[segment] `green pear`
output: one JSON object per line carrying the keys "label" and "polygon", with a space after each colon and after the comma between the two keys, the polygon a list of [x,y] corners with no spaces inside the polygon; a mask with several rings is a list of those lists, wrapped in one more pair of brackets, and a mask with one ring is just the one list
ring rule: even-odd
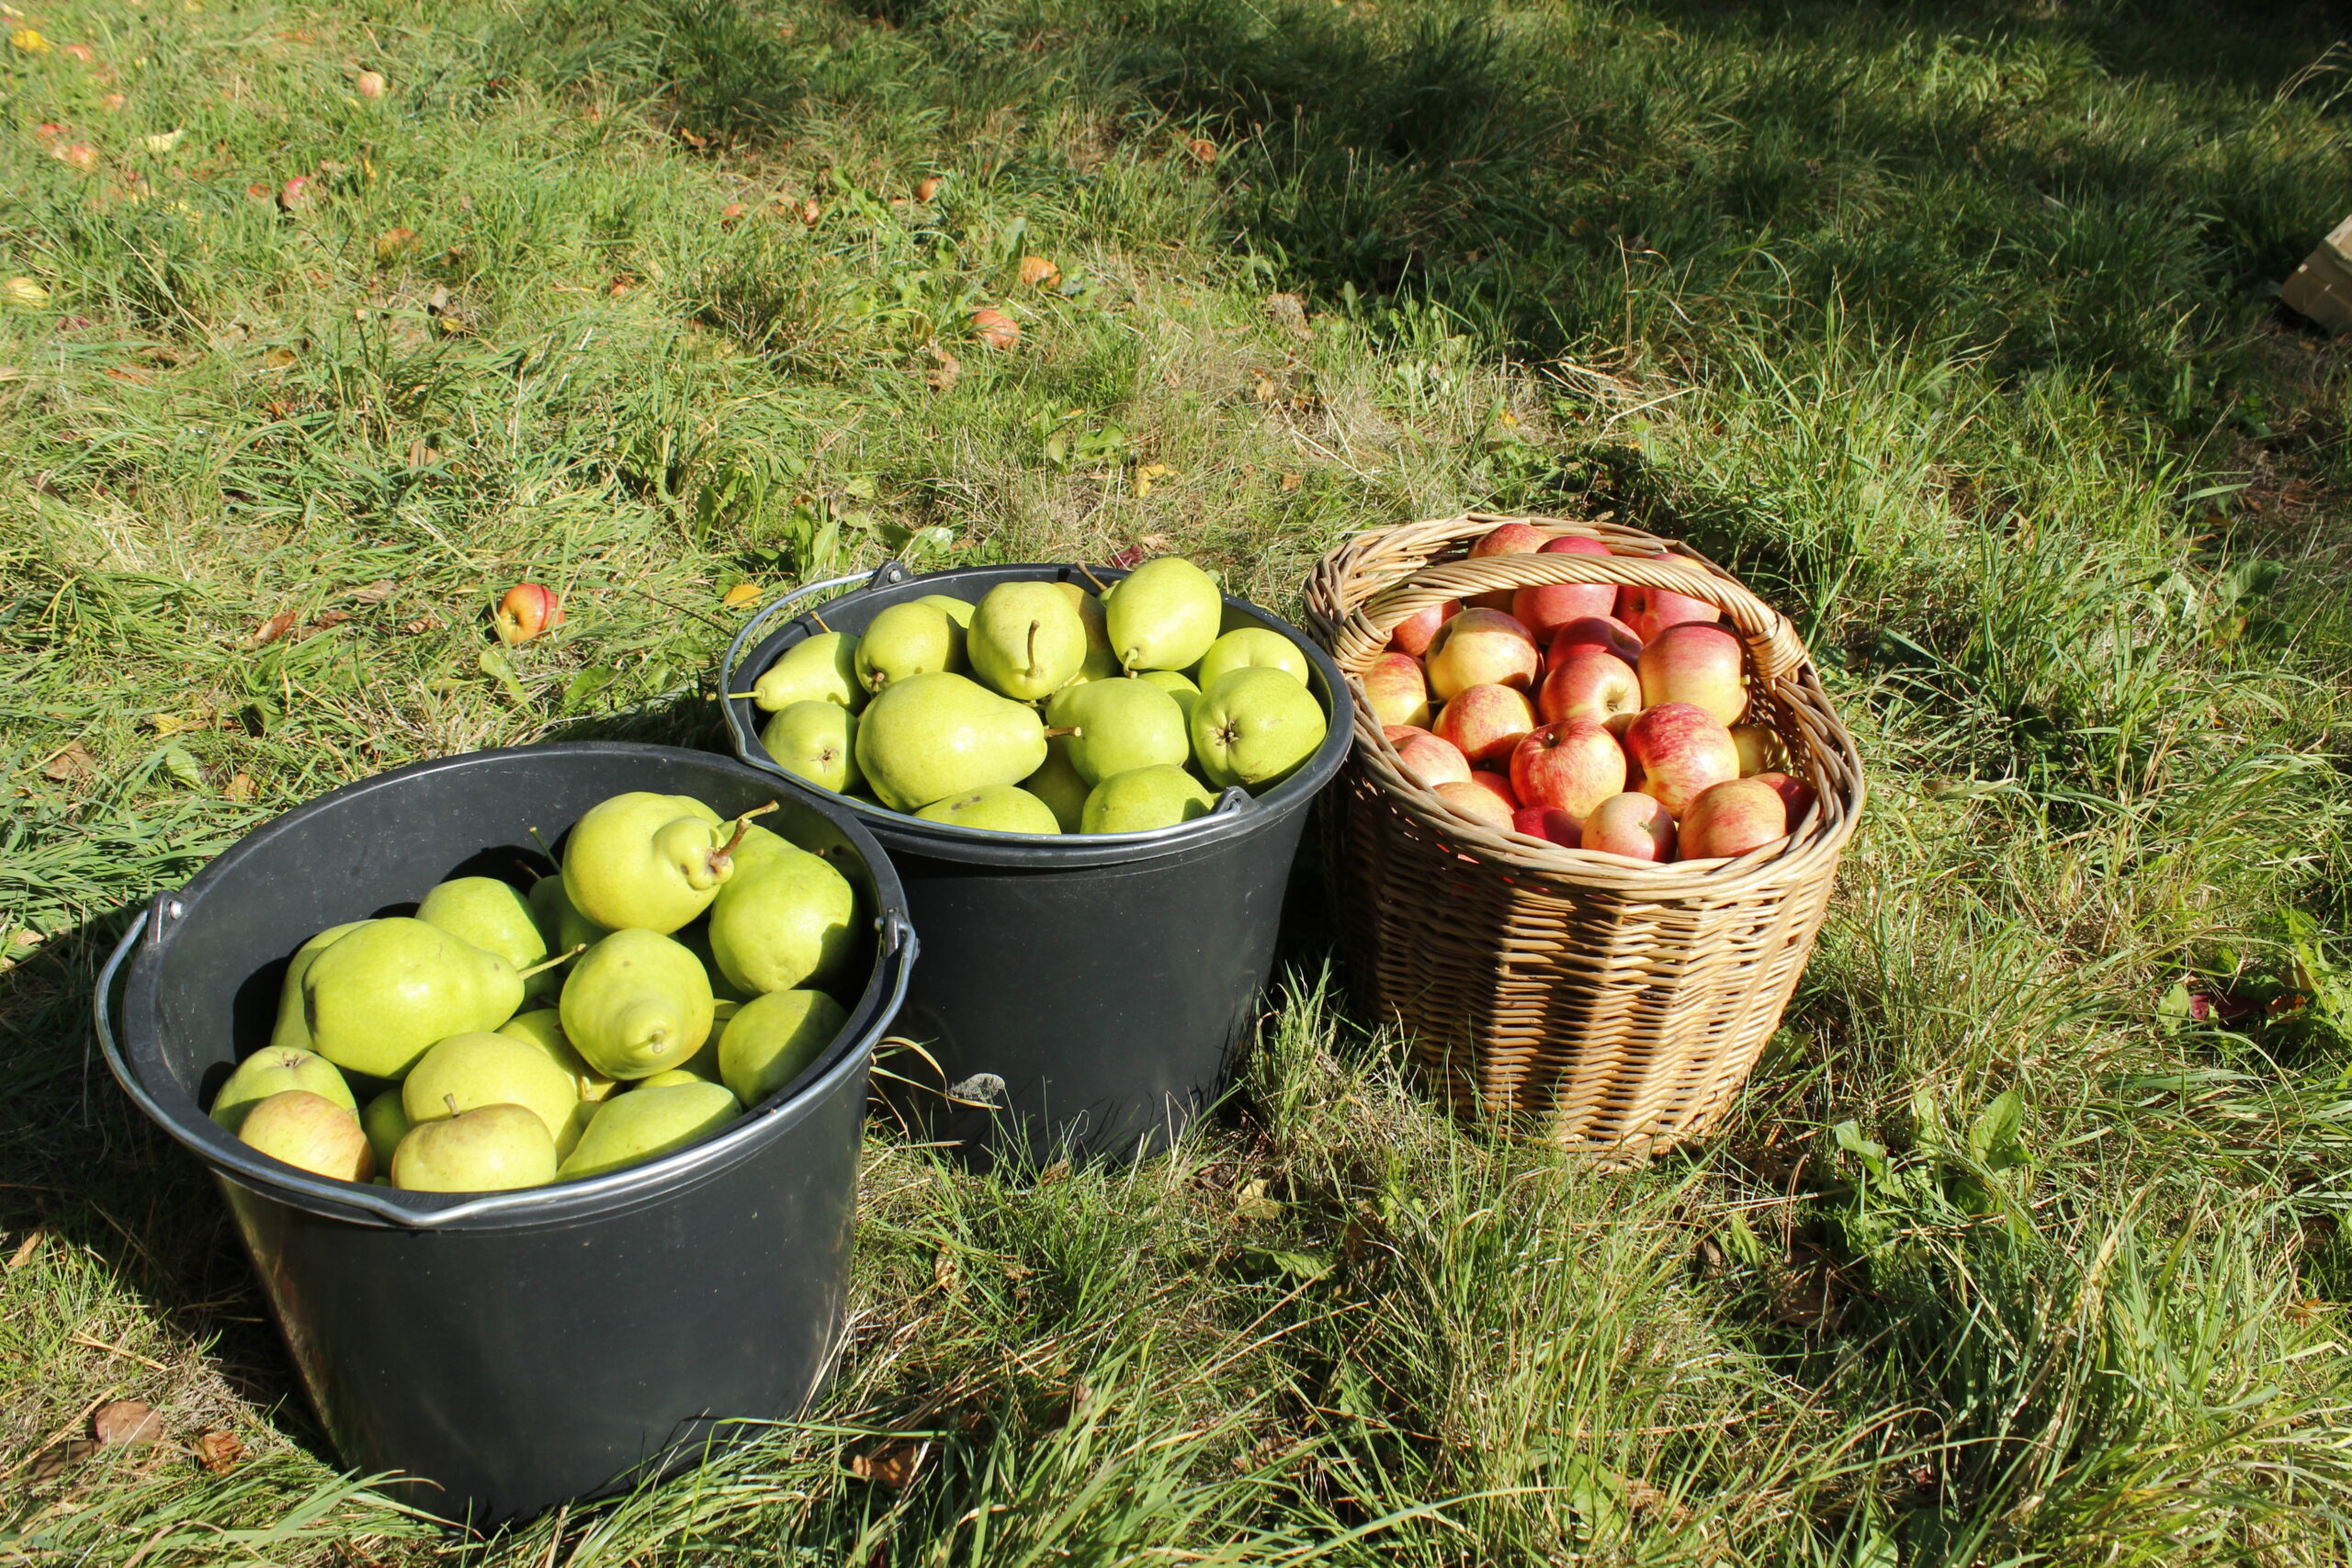
{"label": "green pear", "polygon": [[371,1149],[379,1172],[389,1172],[397,1147],[411,1128],[401,1100],[401,1088],[396,1085],[377,1094],[359,1112],[360,1124]]}
{"label": "green pear", "polygon": [[1161,764],[1125,772],[1107,778],[1091,792],[1084,809],[1083,830],[1088,833],[1117,833],[1152,830],[1195,819],[1213,812],[1217,799],[1180,766]]}
{"label": "green pear", "polygon": [[707,806],[688,796],[636,792],[612,796],[588,810],[572,828],[561,867],[566,892],[582,915],[610,930],[640,929],[668,934],[703,913],[732,870],[733,830]]}
{"label": "green pear", "polygon": [[1209,647],[1194,674],[1199,687],[1204,691],[1221,676],[1239,668],[1261,667],[1280,669],[1306,686],[1311,668],[1306,655],[1287,637],[1266,627],[1243,627],[1224,633]]}
{"label": "green pear", "polygon": [[507,962],[420,919],[398,917],[372,920],[354,930],[318,953],[302,977],[308,1027],[318,1053],[345,1070],[389,1079],[401,1077],[432,1043],[451,1034],[495,1029],[514,1014],[523,999],[524,981]]}
{"label": "green pear", "polygon": [[649,1089],[667,1088],[681,1085],[718,1083],[718,1079],[686,1067],[679,1067],[667,1070],[639,1082],[635,1092]]}
{"label": "green pear", "polygon": [[968,629],[976,607],[969,602],[943,593],[925,594],[917,602],[939,607],[959,628]]}
{"label": "green pear", "polygon": [[401,1110],[412,1126],[490,1104],[520,1104],[533,1111],[547,1125],[560,1155],[568,1152],[583,1120],[576,1080],[535,1044],[499,1032],[475,1032],[455,1035],[435,1043],[411,1070],[401,1087]]}
{"label": "green pear", "polygon": [[1048,725],[1069,730],[1070,761],[1091,786],[1118,773],[1155,765],[1182,765],[1191,754],[1185,716],[1174,697],[1156,685],[1129,677],[1091,682],[1064,689],[1046,707]]}
{"label": "green pear", "polygon": [[1085,660],[1087,642],[1084,620],[1069,597],[1052,582],[1016,581],[998,584],[986,594],[977,607],[968,634],[967,654],[974,674],[1001,694],[1024,703],[1043,699],[1078,675]]}
{"label": "green pear", "polygon": [[550,953],[570,953],[596,942],[609,931],[581,914],[571,901],[560,874],[541,877],[532,887],[526,897]]}
{"label": "green pear", "polygon": [[714,905],[708,925],[710,947],[718,970],[733,985],[753,995],[824,981],[841,972],[859,947],[855,892],[842,874],[820,856],[784,843],[780,852],[768,855],[728,882]]}
{"label": "green pear", "polygon": [[1282,671],[1265,666],[1233,670],[1206,689],[1193,709],[1190,728],[1193,751],[1210,784],[1220,789],[1238,784],[1257,794],[1280,783],[1316,751],[1325,737],[1327,721],[1319,703],[1305,686]]}
{"label": "green pear", "polygon": [[836,794],[854,789],[862,779],[855,759],[854,739],[859,720],[850,710],[830,703],[805,700],[776,712],[761,730],[761,741],[778,768]]}
{"label": "green pear", "polygon": [[561,1179],[576,1179],[605,1173],[662,1156],[713,1134],[742,1113],[735,1093],[720,1083],[695,1082],[658,1087],[641,1087],[610,1100],[598,1112],[560,1169]]}
{"label": "green pear", "polygon": [[578,1098],[584,1101],[599,1101],[614,1091],[615,1080],[590,1066],[571,1044],[562,1032],[559,1010],[548,1008],[520,1013],[501,1026],[495,1032],[526,1043],[545,1055],[573,1079]]}
{"label": "green pear", "polygon": [[1154,685],[1167,692],[1177,703],[1186,720],[1188,727],[1193,708],[1200,694],[1200,687],[1183,673],[1174,671],[1150,670],[1136,672],[1135,678]]}
{"label": "green pear", "polygon": [[722,1080],[745,1107],[752,1106],[799,1077],[848,1025],[848,1014],[830,995],[818,990],[797,989],[772,992],[745,1006],[729,1025],[719,1043],[719,1063]]}
{"label": "green pear", "polygon": [[876,615],[859,640],[854,664],[859,680],[869,693],[877,693],[892,682],[915,674],[963,670],[966,658],[966,630],[937,605],[918,600],[887,606]]}
{"label": "green pear", "polygon": [[1077,607],[1086,633],[1086,653],[1073,682],[1083,682],[1109,678],[1120,673],[1119,664],[1110,644],[1106,617],[1101,600],[1075,583],[1065,581],[1055,584]]}
{"label": "green pear", "polygon": [[1200,660],[1218,636],[1224,603],[1216,583],[1206,572],[1182,557],[1170,556],[1148,560],[1111,588],[1104,600],[1111,644],[1124,667],[1132,671],[1154,669],[1182,670]]}
{"label": "green pear", "polygon": [[307,1090],[356,1112],[356,1104],[353,1092],[334,1064],[309,1050],[267,1046],[242,1060],[220,1088],[209,1112],[211,1119],[233,1135],[254,1105],[276,1094],[294,1089]]}
{"label": "green pear", "polygon": [[281,987],[279,1008],[270,1044],[275,1047],[307,1051],[312,1048],[302,998],[301,979],[319,952],[367,921],[342,923],[321,931],[303,943],[292,956]]}
{"label": "green pear", "polygon": [[930,803],[993,784],[1012,784],[1036,771],[1046,759],[1044,725],[1035,709],[998,695],[963,675],[939,671],[894,682],[874,700],[858,727],[855,748],[858,765],[883,805],[910,813]]}
{"label": "green pear", "polygon": [[833,703],[855,713],[865,705],[868,693],[856,677],[857,639],[842,633],[828,632],[811,636],[791,646],[753,682],[752,701],[761,710],[773,713],[801,700],[816,700]]}
{"label": "green pear", "polygon": [[285,1089],[249,1106],[237,1133],[241,1140],[261,1153],[313,1174],[365,1184],[375,1173],[374,1154],[354,1111],[347,1105],[303,1089]]}
{"label": "green pear", "polygon": [[714,999],[707,973],[691,950],[666,936],[642,930],[622,930],[604,939],[577,961],[563,988],[560,1009],[562,1032],[581,1055],[598,1071],[616,1079],[638,1079],[684,1062],[701,1046],[712,1025]]}
{"label": "green pear", "polygon": [[1013,784],[996,784],[929,804],[915,815],[923,819],[967,829],[1023,834],[1058,834],[1062,831],[1057,815],[1042,799]]}
{"label": "green pear", "polygon": [[1043,801],[1053,813],[1062,833],[1080,832],[1085,801],[1091,785],[1078,773],[1069,757],[1070,737],[1059,736],[1049,739],[1047,758],[1036,772],[1020,782],[1021,789]]}
{"label": "green pear", "polygon": [[[688,925],[673,934],[673,939],[688,948],[703,965],[712,987],[715,1007],[722,1000],[741,1003],[758,994],[756,990],[737,985],[727,977],[719,966],[712,945],[707,919]],[[730,886],[738,879],[730,878]]]}
{"label": "green pear", "polygon": [[556,1179],[559,1164],[555,1142],[541,1116],[528,1108],[514,1104],[492,1104],[459,1111],[414,1125],[396,1147],[391,1168],[392,1185],[401,1190],[448,1192],[507,1190],[543,1185]]}
{"label": "green pear", "polygon": [[[483,875],[447,880],[429,890],[418,908],[416,917],[503,959],[519,971],[537,965],[550,954],[548,942],[525,896],[506,882]],[[561,976],[550,968],[526,978],[526,998],[552,995],[560,985]]]}

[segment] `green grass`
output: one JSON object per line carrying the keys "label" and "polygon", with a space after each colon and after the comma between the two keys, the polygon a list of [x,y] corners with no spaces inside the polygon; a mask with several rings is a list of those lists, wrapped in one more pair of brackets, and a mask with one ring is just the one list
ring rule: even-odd
{"label": "green grass", "polygon": [[[0,278],[30,278],[0,312],[0,1554],[36,1564],[1265,1563],[2312,1564],[2352,1557],[2347,923],[2352,355],[2277,312],[2274,285],[2352,205],[2347,68],[2327,7],[2182,0],[1883,5],[1301,0],[710,0],[17,5],[54,49],[0,57]],[[767,592],[899,555],[922,567],[1182,548],[1278,609],[1345,530],[1476,506],[1623,513],[1693,538],[1798,617],[1871,766],[1872,807],[1788,1021],[1721,1138],[1637,1172],[1594,1171],[1449,1127],[1399,1077],[1400,1054],[1302,944],[1232,1104],[1161,1163],[978,1179],[874,1131],[843,1378],[819,1409],[673,1483],[472,1542],[445,1537],[334,1468],[212,1196],[87,1066],[87,990],[131,909],[254,824],[330,786],[427,755],[571,734],[712,741],[709,681],[741,581]],[[157,1407],[170,1439],[35,1476],[34,1455],[108,1396]],[[486,639],[488,600],[526,572],[567,592],[563,634],[505,654]],[[1024,340],[994,354],[964,323],[981,302],[1012,310]],[[208,1429],[250,1453],[220,1475],[190,1457]],[[1017,284],[1024,254],[1059,265],[1053,288]],[[865,1477],[919,1450],[911,1485]]]}

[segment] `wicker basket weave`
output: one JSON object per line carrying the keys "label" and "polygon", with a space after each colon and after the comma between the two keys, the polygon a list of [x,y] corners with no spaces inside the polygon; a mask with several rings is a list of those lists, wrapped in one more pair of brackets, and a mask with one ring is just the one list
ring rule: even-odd
{"label": "wicker basket weave", "polygon": [[[1860,761],[1791,624],[1718,568],[1664,538],[1611,524],[1475,513],[1358,534],[1320,559],[1307,585],[1309,623],[1348,676],[1354,694],[1355,747],[1344,784],[1343,925],[1359,978],[1376,1006],[1406,1026],[1419,1069],[1456,1113],[1505,1117],[1521,1131],[1592,1152],[1635,1158],[1705,1133],[1724,1114],[1778,1023],[1809,953],[1865,793]],[[1583,581],[1668,589],[1716,604],[1749,649],[1752,721],[1773,728],[1818,798],[1788,838],[1735,859],[1647,864],[1482,826],[1406,776],[1359,680],[1400,621],[1427,606],[1494,590]],[[1509,521],[1599,538],[1618,554],[1549,553],[1462,558],[1469,544]]]}

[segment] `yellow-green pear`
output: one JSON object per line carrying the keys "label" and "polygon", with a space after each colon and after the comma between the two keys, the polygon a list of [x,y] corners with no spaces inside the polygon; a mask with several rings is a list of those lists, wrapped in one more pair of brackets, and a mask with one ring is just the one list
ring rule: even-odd
{"label": "yellow-green pear", "polygon": [[1214,578],[1183,557],[1169,556],[1145,562],[1111,588],[1103,600],[1111,644],[1122,665],[1131,671],[1154,669],[1182,670],[1200,660],[1218,636],[1223,612],[1223,600]]}
{"label": "yellow-green pear", "polygon": [[392,1185],[402,1190],[449,1192],[509,1190],[543,1185],[556,1179],[559,1163],[555,1142],[541,1116],[528,1108],[513,1103],[477,1107],[414,1125],[396,1147],[391,1168]]}
{"label": "yellow-green pear", "polygon": [[242,1141],[264,1154],[301,1169],[337,1179],[365,1183],[375,1174],[375,1156],[354,1111],[345,1105],[307,1090],[288,1089],[251,1105],[237,1133]]}
{"label": "yellow-green pear", "polygon": [[232,1134],[238,1133],[247,1112],[262,1100],[288,1090],[308,1090],[356,1112],[356,1103],[352,1091],[335,1065],[313,1052],[272,1045],[256,1052],[241,1061],[217,1091],[209,1114],[213,1121]]}
{"label": "yellow-green pear", "polygon": [[634,1092],[649,1089],[658,1089],[682,1085],[717,1083],[718,1079],[685,1067],[671,1068],[640,1081]]}
{"label": "yellow-green pear", "polygon": [[1194,676],[1200,689],[1205,690],[1219,678],[1236,669],[1260,667],[1280,669],[1306,686],[1311,668],[1307,656],[1288,637],[1269,628],[1251,626],[1227,631],[1217,637],[1202,659]]}
{"label": "yellow-green pear", "polygon": [[707,972],[691,951],[674,940],[649,931],[623,929],[604,939],[577,961],[563,988],[560,1009],[562,1031],[576,1051],[595,1069],[616,1079],[639,1079],[685,1062],[702,1045],[712,1026],[715,1002]]}
{"label": "yellow-green pear", "polygon": [[1182,765],[1191,755],[1185,716],[1176,699],[1157,685],[1124,676],[1071,686],[1056,694],[1046,709],[1048,726],[1069,731],[1069,761],[1091,785],[1118,773],[1157,765]]}
{"label": "yellow-green pear", "polygon": [[1157,686],[1165,691],[1176,701],[1188,724],[1193,708],[1200,694],[1200,687],[1183,673],[1174,671],[1148,670],[1137,672],[1135,678]]}
{"label": "yellow-green pear", "polygon": [[604,1104],[560,1169],[561,1179],[576,1179],[598,1175],[651,1160],[695,1144],[718,1131],[742,1113],[735,1093],[720,1083],[695,1082],[657,1087],[639,1087]]}
{"label": "yellow-green pear", "polygon": [[561,875],[542,876],[532,887],[526,898],[550,953],[569,953],[600,940],[608,931],[579,912],[565,890]]}
{"label": "yellow-green pear", "polygon": [[1054,811],[1042,799],[1013,784],[994,784],[930,804],[915,814],[922,819],[969,829],[1010,833],[1058,835],[1062,830]]}
{"label": "yellow-green pear", "polygon": [[572,828],[561,868],[567,895],[582,915],[613,931],[639,929],[668,934],[703,913],[731,872],[734,829],[705,804],[689,796],[635,792],[612,796],[588,810]]}
{"label": "yellow-green pear", "polygon": [[1035,709],[996,694],[963,675],[940,671],[894,682],[874,700],[861,720],[854,745],[859,768],[882,804],[910,813],[932,802],[995,784],[1013,784],[1035,771],[1046,759],[1045,726]]}
{"label": "yellow-green pear", "polygon": [[499,1032],[473,1032],[452,1036],[434,1044],[411,1070],[401,1088],[402,1111],[412,1127],[489,1104],[520,1104],[531,1110],[546,1122],[560,1155],[567,1152],[585,1122],[576,1080],[534,1044]]}
{"label": "yellow-green pear", "polygon": [[1077,607],[1086,634],[1086,650],[1081,665],[1072,681],[1081,682],[1105,679],[1121,673],[1118,662],[1110,644],[1105,614],[1100,599],[1075,583],[1064,581],[1055,584]]}
{"label": "yellow-green pear", "polygon": [[989,590],[977,606],[967,636],[967,657],[974,673],[996,692],[1023,703],[1043,699],[1078,675],[1086,658],[1087,641],[1084,621],[1072,600],[1051,582],[1017,581],[1001,583]]}
{"label": "yellow-green pear", "polygon": [[789,705],[772,716],[761,731],[761,741],[778,768],[825,789],[842,794],[855,788],[863,780],[855,760],[854,742],[859,716],[834,704],[808,700]]}
{"label": "yellow-green pear", "polygon": [[1280,669],[1248,667],[1232,671],[1206,688],[1193,709],[1190,726],[1193,753],[1210,784],[1220,789],[1238,784],[1259,794],[1284,780],[1314,753],[1325,737],[1327,721],[1320,705],[1307,689]]}
{"label": "yellow-green pear", "polygon": [[302,997],[302,978],[319,952],[368,921],[340,923],[321,931],[301,945],[292,956],[280,992],[279,1008],[270,1044],[274,1047],[309,1051],[312,1048]]}
{"label": "yellow-green pear", "polygon": [[398,1145],[411,1128],[402,1106],[401,1086],[395,1085],[375,1095],[359,1112],[360,1124],[372,1151],[376,1167],[379,1173],[389,1172]]}
{"label": "yellow-green pear", "polygon": [[[526,897],[507,882],[486,876],[469,876],[447,880],[430,888],[419,906],[416,917],[504,959],[519,972],[537,965],[550,954],[547,940]],[[551,968],[526,977],[526,998],[552,995],[560,984],[561,975]]]}
{"label": "yellow-green pear", "polygon": [[801,700],[829,701],[855,712],[864,706],[869,694],[857,679],[856,663],[857,639],[845,634],[826,632],[811,636],[790,647],[753,682],[752,696],[756,706],[771,714]]}
{"label": "yellow-green pear", "polygon": [[[754,989],[738,985],[728,977],[718,964],[712,946],[707,919],[689,925],[673,933],[673,939],[688,948],[703,965],[712,987],[715,1006],[723,1001],[742,1002],[758,994]],[[730,878],[729,886],[738,879]]]}
{"label": "yellow-green pear", "polygon": [[797,1078],[848,1025],[847,1012],[829,995],[818,990],[798,989],[771,992],[744,1006],[729,1022],[718,1046],[721,1079],[745,1107],[751,1107]]}
{"label": "yellow-green pear", "polygon": [[1117,833],[1153,830],[1207,816],[1215,807],[1217,799],[1180,766],[1156,765],[1119,773],[1104,780],[1091,792],[1084,810],[1083,831],[1090,833]]}
{"label": "yellow-green pear", "polygon": [[525,982],[506,961],[418,919],[393,917],[366,922],[316,954],[302,978],[308,1026],[318,1053],[345,1070],[387,1079],[401,1078],[433,1043],[453,1034],[495,1029],[518,1010]]}
{"label": "yellow-green pear", "polygon": [[966,657],[966,629],[938,606],[921,599],[887,606],[876,615],[860,637],[854,665],[860,682],[869,693],[876,693],[894,681],[916,674],[963,670]]}
{"label": "yellow-green pear", "polygon": [[520,1013],[501,1026],[496,1032],[523,1042],[540,1051],[573,1079],[579,1098],[584,1101],[601,1100],[614,1091],[615,1080],[594,1068],[578,1054],[562,1032],[560,1011],[552,1007]]}
{"label": "yellow-green pear", "polygon": [[975,608],[974,604],[942,592],[923,595],[919,602],[938,607],[959,627],[968,629]]}
{"label": "yellow-green pear", "polygon": [[708,924],[710,949],[718,971],[735,986],[754,994],[821,982],[841,973],[859,948],[855,890],[825,858],[778,840],[781,848],[731,878],[714,905]]}
{"label": "yellow-green pear", "polygon": [[1062,736],[1049,739],[1047,758],[1036,772],[1022,781],[1019,787],[1045,803],[1051,811],[1064,834],[1080,832],[1085,802],[1091,786],[1078,772],[1069,757],[1069,737]]}

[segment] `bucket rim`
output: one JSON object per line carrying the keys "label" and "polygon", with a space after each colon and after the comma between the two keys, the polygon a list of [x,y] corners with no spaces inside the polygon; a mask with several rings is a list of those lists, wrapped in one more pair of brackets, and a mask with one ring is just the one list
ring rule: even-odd
{"label": "bucket rim", "polygon": [[[951,585],[958,580],[1081,581],[1107,587],[1135,569],[1094,567],[1076,562],[1010,562],[916,574],[893,560],[868,573],[853,573],[807,584],[759,611],[735,635],[721,658],[717,695],[737,759],[805,800],[837,805],[891,849],[967,863],[1051,870],[1136,863],[1201,850],[1249,833],[1267,815],[1283,816],[1304,807],[1337,777],[1351,751],[1352,699],[1347,678],[1329,653],[1300,627],[1256,603],[1219,591],[1224,605],[1285,637],[1305,655],[1321,683],[1327,727],[1322,742],[1293,773],[1261,797],[1238,788],[1224,791],[1216,810],[1175,827],[1117,834],[1016,834],[936,823],[830,792],[784,770],[770,758],[759,738],[758,712],[748,697],[738,697],[737,672],[747,657],[817,610],[876,592]],[[773,626],[785,611],[798,605],[797,614]]]}
{"label": "bucket rim", "polygon": [[[901,1009],[918,949],[901,884],[887,851],[862,824],[823,801],[804,801],[843,834],[863,859],[876,896],[876,961],[848,1021],[789,1093],[773,1095],[718,1134],[655,1160],[575,1181],[481,1194],[414,1192],[314,1176],[257,1153],[219,1126],[174,1079],[161,1093],[143,1081],[141,1057],[157,1057],[151,1036],[161,964],[180,918],[266,840],[357,797],[432,774],[558,752],[677,759],[749,772],[765,788],[773,778],[721,753],[638,742],[589,740],[496,748],[425,760],[345,784],[259,825],[211,860],[178,891],[158,890],[117,944],[101,971],[92,999],[97,1042],[119,1085],[149,1120],[219,1177],[295,1209],[356,1223],[421,1230],[503,1229],[561,1224],[656,1199],[731,1168],[788,1132],[854,1075],[862,1074]],[[118,1039],[111,1011],[116,976],[126,967],[122,1039]]]}

